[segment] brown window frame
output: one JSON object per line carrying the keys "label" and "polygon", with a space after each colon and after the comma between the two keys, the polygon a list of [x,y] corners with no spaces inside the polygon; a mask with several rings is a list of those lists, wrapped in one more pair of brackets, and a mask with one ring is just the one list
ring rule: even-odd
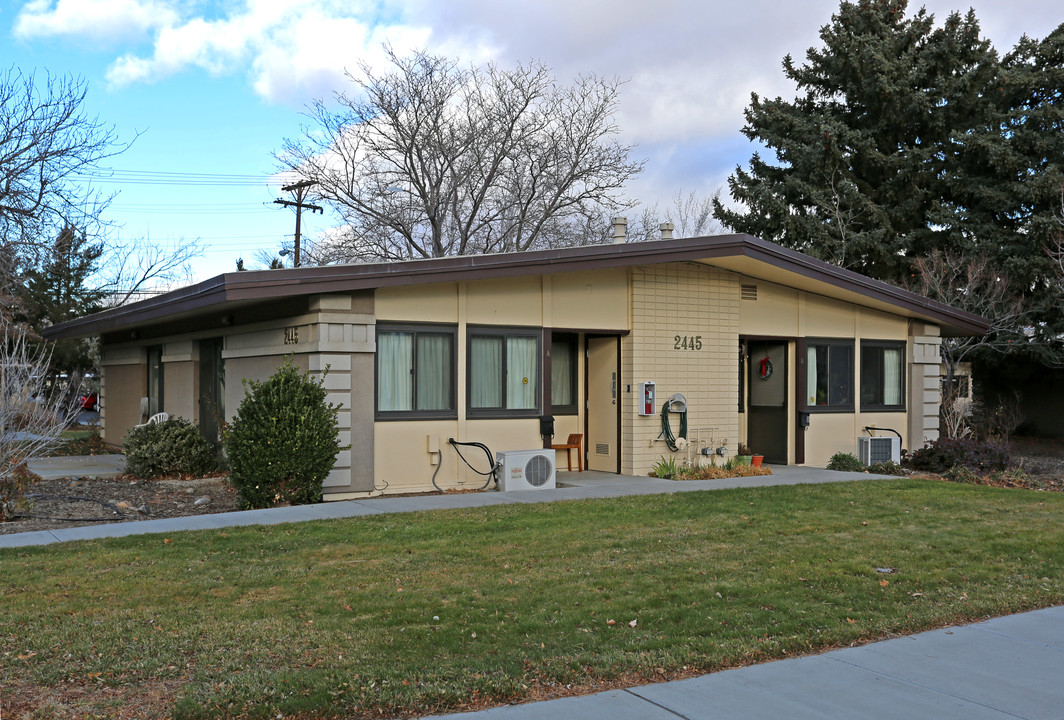
{"label": "brown window frame", "polygon": [[[534,327],[496,326],[468,326],[465,339],[466,355],[466,416],[471,419],[535,418],[541,415],[543,403],[543,329]],[[472,343],[475,337],[497,337],[503,339],[503,349],[501,387],[502,402],[506,403],[506,377],[508,366],[506,351],[506,339],[512,337],[534,338],[536,342],[536,402],[533,408],[480,407],[474,408],[472,404],[473,374]]]}
{"label": "brown window frame", "polygon": [[[862,412],[903,412],[907,411],[906,390],[907,359],[906,355],[907,345],[906,341],[888,340],[873,340],[862,340],[860,344],[860,363],[861,377],[859,390],[860,407]],[[885,349],[896,349],[901,351],[901,357],[899,365],[899,385],[900,403],[891,405],[872,402],[866,403],[864,399],[866,384],[869,380],[865,370],[865,350],[880,351]],[[884,391],[885,377],[879,376],[877,385],[880,396]],[[878,367],[882,368],[882,361]]]}
{"label": "brown window frame", "polygon": [[[385,421],[449,420],[458,419],[457,403],[457,338],[458,330],[456,325],[415,323],[380,323],[376,325],[374,363],[374,420]],[[439,335],[446,335],[450,337],[450,368],[451,382],[449,402],[450,408],[442,410],[417,410],[417,338],[418,334]],[[380,392],[380,365],[381,359],[379,338],[382,333],[405,333],[413,336],[413,349],[411,365],[411,373],[413,377],[411,403],[415,409],[407,410],[379,410]]]}

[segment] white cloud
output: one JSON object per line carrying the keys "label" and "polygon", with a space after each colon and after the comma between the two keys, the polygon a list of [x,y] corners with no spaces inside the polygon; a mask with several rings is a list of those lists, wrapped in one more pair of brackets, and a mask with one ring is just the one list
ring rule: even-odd
{"label": "white cloud", "polygon": [[88,39],[97,43],[127,41],[142,39],[153,29],[170,25],[177,21],[177,14],[169,3],[158,0],[33,0],[24,5],[17,16],[13,30],[15,36],[26,40],[39,38],[65,36]]}
{"label": "white cloud", "polygon": [[117,59],[108,70],[107,79],[114,88],[140,82],[152,82],[195,67],[213,74],[247,72],[253,90],[267,101],[301,107],[314,98],[326,96],[343,86],[345,70],[354,70],[362,60],[377,66],[384,61],[383,44],[388,41],[400,54],[427,44],[431,32],[427,28],[391,23],[376,4],[368,7],[341,0],[304,0],[282,3],[265,0],[249,0],[238,10],[213,20],[201,16],[158,28],[151,56],[128,54]]}
{"label": "white cloud", "polygon": [[387,63],[383,45],[388,42],[398,53],[403,54],[425,45],[429,37],[428,29],[403,26],[371,26],[359,18],[347,17],[331,17],[317,10],[309,10],[284,27],[276,29],[269,34],[270,42],[258,44],[251,68],[251,80],[257,94],[268,100],[302,106],[310,99],[328,97],[333,91],[345,88],[345,71],[357,72],[362,62],[378,68]]}
{"label": "white cloud", "polygon": [[[617,118],[624,142],[640,144],[636,156],[653,156],[654,164],[672,171],[655,170],[654,183],[674,180],[674,187],[716,186],[734,167],[734,158],[746,145],[740,131],[751,91],[767,96],[794,94],[794,89],[784,77],[779,63],[788,52],[800,62],[808,47],[820,44],[818,32],[838,9],[839,0],[810,0],[800,3],[759,0],[732,3],[661,0],[353,0],[29,0],[18,15],[14,34],[20,38],[81,37],[152,39],[152,48],[145,53],[131,46],[110,65],[107,78],[113,87],[156,81],[196,68],[212,74],[245,74],[255,93],[268,102],[298,107],[348,86],[343,74],[365,62],[376,68],[386,64],[381,44],[388,41],[401,55],[417,47],[480,64],[490,59],[506,66],[536,58],[554,69],[562,83],[578,74],[591,72],[625,78]],[[974,4],[985,35],[1005,52],[1023,31],[1041,38],[1060,22],[1057,0],[1017,0],[1007,7],[992,0],[924,0],[940,24],[952,9]]]}

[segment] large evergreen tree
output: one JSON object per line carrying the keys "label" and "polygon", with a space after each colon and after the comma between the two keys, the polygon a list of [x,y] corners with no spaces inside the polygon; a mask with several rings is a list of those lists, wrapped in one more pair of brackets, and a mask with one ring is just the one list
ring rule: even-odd
{"label": "large evergreen tree", "polygon": [[[67,225],[24,273],[19,291],[19,318],[37,332],[46,327],[100,310],[105,293],[87,281],[98,270],[98,263],[104,249],[102,243],[90,241],[85,234]],[[64,340],[56,342],[50,356],[52,375],[67,373],[72,375],[86,372],[94,367],[90,343],[84,340]]]}
{"label": "large evergreen tree", "polygon": [[733,210],[716,201],[714,216],[733,229],[768,239],[877,278],[902,285],[911,284],[915,261],[942,252],[996,268],[1023,302],[1011,334],[1037,340],[1026,346],[1046,348],[1064,328],[1052,284],[1052,263],[1046,253],[1059,203],[1064,155],[1064,25],[1041,42],[1024,37],[1003,59],[980,33],[975,13],[949,15],[939,28],[924,8],[909,17],[905,0],[864,0],[844,3],[820,33],[824,46],[808,50],[802,66],[785,57],[784,72],[799,90],[795,100],[752,98],[743,132],[775,153],[774,161],[755,153],[747,169],[739,167],[729,181],[731,195],[745,207]]}
{"label": "large evergreen tree", "polygon": [[950,243],[944,232],[930,221],[945,192],[948,170],[961,150],[952,140],[955,128],[970,128],[990,115],[984,91],[998,76],[998,60],[992,46],[980,37],[975,15],[952,14],[940,29],[923,9],[907,18],[905,0],[865,0],[857,3],[845,2],[820,33],[824,47],[809,49],[803,66],[787,56],[783,63],[785,75],[796,84],[800,94],[795,100],[751,98],[743,133],[774,151],[778,165],[755,153],[748,169],[738,168],[728,182],[733,198],[745,204],[745,210],[729,210],[717,201],[714,216],[737,231],[748,232],[869,275],[898,282],[908,273],[907,258]]}
{"label": "large evergreen tree", "polygon": [[1046,250],[1053,248],[1057,232],[1064,172],[1064,24],[1041,41],[1025,37],[1002,59],[998,79],[988,93],[994,110],[983,124],[954,130],[954,144],[963,149],[950,169],[940,210],[929,219],[947,229],[953,241],[973,246],[987,257],[1016,290],[1024,310],[1025,332],[1033,341],[1025,345],[1046,360],[1046,351],[1064,330],[1064,319],[1059,310],[1061,301],[1060,288],[1053,283],[1054,265]]}

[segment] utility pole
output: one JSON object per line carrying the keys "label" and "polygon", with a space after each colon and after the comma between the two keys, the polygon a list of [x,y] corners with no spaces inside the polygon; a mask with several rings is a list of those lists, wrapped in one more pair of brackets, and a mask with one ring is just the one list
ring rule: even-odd
{"label": "utility pole", "polygon": [[289,207],[296,207],[295,237],[294,244],[294,267],[300,267],[301,214],[302,209],[307,208],[314,212],[323,213],[323,209],[319,206],[303,202],[307,189],[317,183],[315,181],[305,180],[282,187],[283,191],[296,193],[294,201],[276,199],[274,203]]}

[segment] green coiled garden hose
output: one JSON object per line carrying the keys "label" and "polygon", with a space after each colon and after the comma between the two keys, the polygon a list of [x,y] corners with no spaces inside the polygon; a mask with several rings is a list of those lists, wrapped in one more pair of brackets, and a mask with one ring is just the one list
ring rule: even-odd
{"label": "green coiled garden hose", "polygon": [[[674,452],[678,452],[680,449],[677,442],[677,437],[672,433],[669,417],[669,409],[670,401],[666,401],[663,406],[661,412],[661,422],[662,430],[657,438],[663,438],[668,448]],[[686,440],[687,430],[687,410],[678,413],[680,416],[679,437]]]}

